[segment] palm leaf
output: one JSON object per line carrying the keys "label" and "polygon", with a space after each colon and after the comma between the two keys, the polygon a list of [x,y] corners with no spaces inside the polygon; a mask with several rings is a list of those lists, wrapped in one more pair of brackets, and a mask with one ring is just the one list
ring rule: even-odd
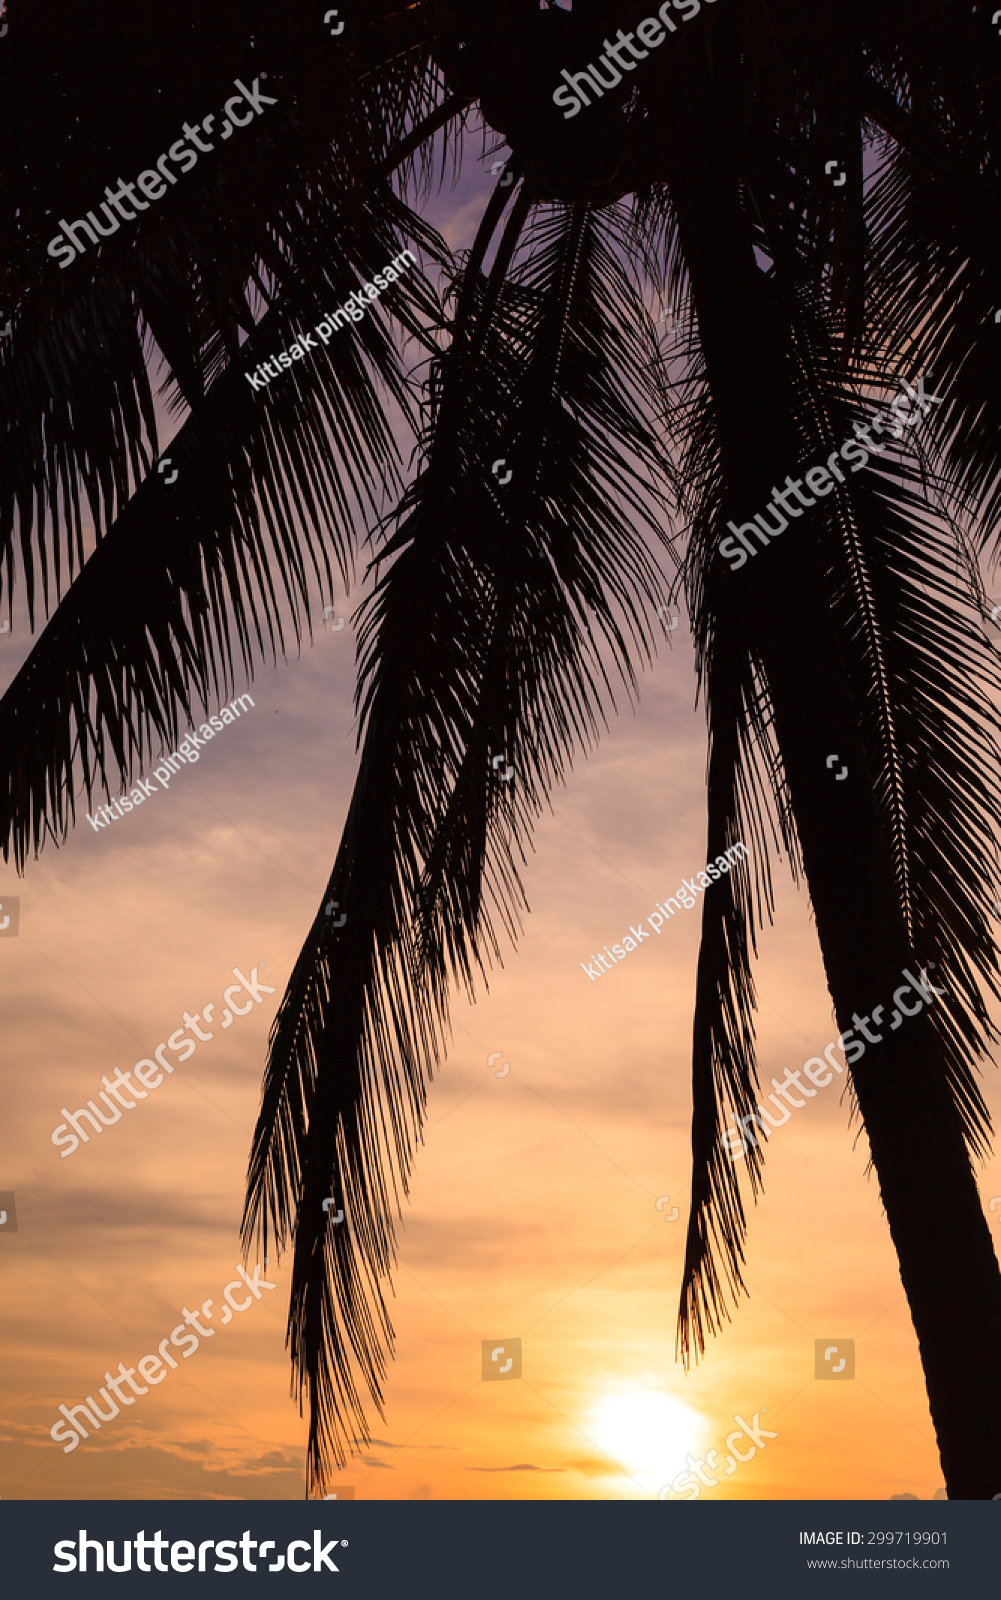
{"label": "palm leaf", "polygon": [[[524,902],[517,868],[543,800],[577,749],[594,740],[616,675],[633,692],[632,650],[647,654],[652,641],[642,607],[662,594],[655,565],[632,523],[638,515],[653,535],[660,521],[644,481],[663,467],[648,418],[630,395],[647,359],[638,289],[623,266],[624,228],[579,206],[534,216],[520,266],[510,236],[491,280],[460,280],[449,348],[429,378],[429,408],[417,476],[398,507],[395,532],[377,554],[375,590],[363,609],[360,636],[361,765],[328,893],[347,920],[340,930],[318,913],[276,1020],[249,1176],[244,1235],[295,1245],[289,1334],[298,1394],[311,1400],[309,1479],[314,1488],[366,1429],[362,1390],[381,1406],[381,1382],[392,1335],[382,1288],[393,1257],[393,1213],[406,1189],[429,1080],[444,1051],[451,979],[468,989],[501,954],[501,932],[514,939]],[[516,771],[510,788],[499,782],[488,753],[505,750]],[[488,469],[500,451],[514,472],[508,495]],[[333,1192],[345,1211],[345,1224],[329,1226],[321,1200]]]}
{"label": "palm leaf", "polygon": [[[174,740],[180,725],[227,693],[238,664],[249,675],[257,658],[285,650],[289,625],[298,642],[307,614],[310,571],[323,589],[331,586],[328,540],[346,585],[350,579],[355,524],[380,512],[385,488],[398,476],[397,451],[380,386],[406,415],[413,409],[389,315],[421,341],[438,313],[430,287],[418,272],[389,287],[381,306],[316,350],[308,377],[288,373],[267,395],[254,393],[243,375],[317,321],[317,308],[330,309],[399,252],[402,230],[441,261],[448,254],[438,237],[382,186],[348,186],[328,172],[322,193],[299,223],[310,228],[296,249],[323,266],[293,276],[294,258],[283,269],[288,282],[230,363],[224,366],[171,444],[171,458],[180,480],[168,489],[154,472],[132,494],[40,637],[0,705],[2,748],[20,755],[16,770],[9,769],[0,802],[0,831],[18,866],[48,833],[65,832],[74,816],[74,775],[81,770],[88,799],[98,780],[108,793],[130,780],[156,742]],[[57,343],[62,329],[54,324],[48,338]]]}

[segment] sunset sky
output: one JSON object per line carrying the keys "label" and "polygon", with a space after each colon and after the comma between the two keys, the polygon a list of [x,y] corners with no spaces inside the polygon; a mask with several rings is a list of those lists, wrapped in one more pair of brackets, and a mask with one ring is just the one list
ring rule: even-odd
{"label": "sunset sky", "polygon": [[[642,684],[638,711],[623,707],[595,756],[579,763],[539,829],[524,880],[531,909],[522,939],[472,1007],[456,1000],[451,1055],[430,1093],[428,1125],[404,1213],[392,1310],[397,1346],[373,1440],[331,1485],[366,1499],[651,1499],[699,1456],[756,1415],[777,1437],[702,1498],[930,1498],[942,1481],[915,1340],[875,1182],[835,1081],[777,1131],[766,1154],[766,1193],[750,1220],[747,1278],[752,1293],[688,1375],[675,1358],[675,1324],[688,1207],[691,1037],[700,910],[683,913],[596,983],[580,967],[705,865],[705,731],[685,616]],[[221,1327],[222,1287],[234,1279],[246,1160],[258,1103],[268,1027],[328,876],[354,781],[354,631],[322,632],[316,595],[313,643],[248,686],[256,704],[138,810],[95,834],[82,811],[63,848],[47,847],[22,879],[0,867],[0,899],[20,897],[19,935],[0,940],[3,1047],[0,1190],[15,1192],[19,1231],[0,1235],[5,1316],[0,1493],[4,1499],[301,1498],[306,1427],[289,1397],[287,1260],[267,1268],[278,1288]],[[778,862],[776,926],[764,930],[757,964],[759,1065],[763,1081],[819,1053],[837,1035],[806,898]],[[194,1013],[253,968],[278,991],[207,1043],[132,1112],[63,1160],[49,1135],[119,1067],[127,1071]],[[70,1408],[145,1355],[209,1298],[215,1301],[213,1338],[68,1455],[49,1438],[61,1402]],[[490,179],[478,165],[429,212],[454,245],[469,244]],[[854,1379],[814,1379],[814,1341],[856,1341]],[[481,1346],[522,1340],[522,1377],[482,1382]],[[13,632],[0,637],[0,688],[8,684],[28,649],[27,619],[16,611]],[[1001,1193],[1001,1160],[980,1173],[984,1200]],[[1001,1111],[997,1073],[987,1065],[986,1096],[996,1121]]]}

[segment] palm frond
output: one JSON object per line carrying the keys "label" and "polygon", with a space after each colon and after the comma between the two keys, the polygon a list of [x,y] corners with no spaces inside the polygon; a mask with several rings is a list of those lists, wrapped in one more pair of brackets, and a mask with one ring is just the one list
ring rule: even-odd
{"label": "palm frond", "polygon": [[308,374],[287,372],[265,393],[253,393],[243,371],[291,343],[297,334],[399,253],[402,227],[440,261],[448,258],[441,240],[385,190],[350,192],[315,221],[312,247],[323,266],[278,298],[171,443],[171,459],[180,477],[168,490],[155,472],[135,491],[68,592],[0,704],[0,739],[18,766],[9,766],[0,803],[0,837],[19,865],[47,834],[65,831],[74,815],[75,772],[81,771],[85,790],[129,781],[157,740],[172,740],[198,701],[204,710],[232,684],[237,661],[248,675],[261,655],[286,649],[287,615],[298,641],[306,614],[310,570],[323,588],[330,589],[329,541],[347,584],[357,521],[380,515],[385,488],[397,473],[397,447],[383,405],[387,393],[407,416],[412,404],[391,319],[425,342],[438,312],[431,288],[416,269],[388,288],[383,301],[316,350]]}
{"label": "palm frond", "polygon": [[[998,725],[994,712],[1001,676],[971,615],[969,575],[948,523],[928,509],[920,486],[921,463],[905,458],[870,467],[828,511],[819,540],[822,579],[858,717],[874,796],[891,851],[901,918],[913,950],[927,960],[933,951],[950,977],[950,992],[932,1014],[949,1087],[971,1155],[985,1155],[992,1124],[972,1065],[999,1038],[983,1000],[982,987],[997,995],[999,970],[990,921],[998,873]],[[717,885],[705,908],[698,981],[694,1047],[693,1196],[679,1333],[686,1360],[721,1323],[729,1296],[741,1291],[745,1222],[735,1169],[721,1138],[727,1108],[738,1122],[754,1111],[757,1095],[748,950],[753,934],[747,880]],[[762,779],[795,869],[798,850],[785,780],[771,741],[768,685],[754,670],[754,651],[742,637],[736,587],[709,560],[720,492],[713,476],[719,448],[710,413],[705,422],[696,479],[702,499],[693,544],[696,629],[705,640],[703,668],[710,723],[709,856],[722,851],[747,824],[764,844]],[[793,370],[803,428],[802,460],[818,460],[851,432],[850,417],[861,410],[861,394],[838,374],[821,318],[804,312],[797,317],[801,340]],[[752,1195],[760,1191],[764,1142],[748,1143],[746,1163]]]}
{"label": "palm frond", "polygon": [[[380,35],[378,18],[353,16],[355,46],[304,53],[297,31],[318,29],[315,17],[284,16],[280,28],[268,9],[251,4],[244,23],[264,23],[273,104],[231,143],[217,144],[152,207],[63,270],[45,255],[55,216],[76,216],[98,198],[111,173],[167,147],[196,94],[217,105],[241,70],[253,79],[246,45],[232,35],[218,65],[199,57],[195,75],[173,37],[138,79],[107,93],[116,113],[105,118],[100,87],[106,52],[100,51],[89,75],[75,58],[69,73],[59,28],[19,29],[13,48],[26,77],[11,82],[10,119],[0,123],[0,208],[9,221],[0,250],[0,301],[13,332],[0,348],[0,557],[9,591],[17,577],[16,533],[32,619],[39,582],[45,610],[51,604],[48,546],[57,594],[83,561],[82,521],[89,515],[98,541],[145,477],[157,452],[153,398],[145,358],[158,350],[168,363],[167,408],[194,407],[243,346],[268,305],[320,309],[330,288],[355,288],[342,269],[346,255],[373,272],[390,256],[364,261],[339,241],[346,199],[385,190],[388,169],[412,170],[415,150],[401,142],[461,113],[462,103],[447,97],[422,44],[421,8],[410,8]],[[149,71],[165,79],[144,102],[143,140],[138,147],[119,96],[141,91]],[[186,0],[173,16],[179,39],[213,24]],[[61,96],[68,129],[81,125],[86,137],[53,139],[47,125]],[[431,236],[410,210],[398,211],[412,236],[427,245]],[[225,39],[228,10],[217,5],[215,21]]]}
{"label": "palm frond", "polygon": [[[244,1235],[295,1243],[290,1334],[298,1392],[312,1401],[308,1474],[316,1487],[364,1429],[359,1397],[362,1384],[378,1406],[391,1332],[382,1288],[393,1250],[393,1205],[405,1191],[428,1081],[444,1050],[451,979],[471,989],[517,932],[524,903],[518,872],[534,818],[574,752],[597,736],[615,676],[633,692],[633,653],[648,655],[652,640],[644,607],[662,594],[657,569],[633,519],[657,535],[661,508],[644,484],[663,467],[649,420],[633,397],[647,360],[639,293],[622,261],[623,227],[614,215],[593,216],[584,205],[534,215],[523,255],[499,282],[460,280],[450,346],[430,376],[420,470],[397,510],[396,531],[376,555],[377,586],[364,609],[360,631],[361,767],[329,890],[347,922],[336,931],[318,915],[275,1023],[248,1182]],[[329,1229],[320,1202],[331,1192],[344,1197],[345,1223]],[[489,755],[504,750],[517,775],[509,788],[499,780]],[[502,488],[489,467],[501,454],[513,479]]]}

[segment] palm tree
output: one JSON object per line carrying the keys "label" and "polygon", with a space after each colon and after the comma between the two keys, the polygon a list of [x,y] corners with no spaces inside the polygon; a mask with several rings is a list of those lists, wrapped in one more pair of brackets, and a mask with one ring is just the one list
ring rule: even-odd
{"label": "palm tree", "polygon": [[[603,42],[656,9],[589,0],[573,7],[384,1],[340,8],[337,38],[306,8],[241,7],[238,38],[225,6],[179,5],[156,65],[138,50],[127,74],[88,35],[69,41],[14,13],[0,66],[24,172],[3,184],[11,238],[0,300],[14,327],[0,367],[0,530],[12,585],[16,520],[28,603],[71,580],[0,708],[5,848],[18,864],[75,819],[75,780],[111,792],[231,681],[307,627],[308,577],[350,576],[355,522],[370,524],[372,589],[359,619],[360,770],[339,849],[274,1026],[249,1175],[244,1237],[294,1247],[289,1335],[297,1394],[310,1402],[309,1489],[367,1432],[366,1396],[378,1405],[393,1333],[383,1297],[430,1077],[444,1054],[452,984],[471,995],[525,910],[517,867],[546,798],[654,649],[651,609],[667,596],[654,550],[688,531],[672,592],[685,588],[709,724],[708,857],[748,838],[754,854],[705,897],[693,1044],[693,1191],[679,1328],[682,1354],[697,1356],[741,1293],[745,1212],[721,1128],[755,1111],[754,932],[771,909],[770,852],[783,845],[809,890],[838,1027],[873,1016],[917,963],[948,992],[850,1068],[851,1099],[865,1130],[918,1339],[949,1496],[986,1499],[1001,1491],[1001,1279],[972,1169],[991,1131],[975,1067],[997,1037],[983,997],[999,994],[990,916],[996,867],[998,674],[977,622],[976,531],[998,511],[997,262],[997,38],[983,10],[924,0],[887,10],[845,0],[676,0],[664,38],[633,63]],[[66,269],[38,266],[55,223],[134,160],[136,113],[152,157],[193,105],[212,105],[258,62],[277,105],[135,224]],[[925,377],[939,397],[909,453],[876,459],[785,537],[735,572],[719,551],[728,521],[745,524],[786,476],[828,459],[894,373]],[[394,257],[409,240],[441,282],[412,272],[263,404],[243,376]],[[481,125],[513,152],[461,261],[414,211]],[[189,413],[169,450],[181,478],[168,492],[159,476],[145,337],[166,359],[169,403]],[[651,284],[686,315],[685,337],[662,357],[644,297]],[[604,54],[602,95],[565,118],[552,93]],[[407,482],[387,413],[387,395],[415,439],[416,465]],[[84,560],[80,484],[99,538]],[[334,1192],[349,1222],[329,1228],[321,1199]],[[752,1194],[761,1188],[761,1141],[746,1152]],[[396,329],[417,344],[422,364],[407,370]],[[123,34],[138,41],[147,10],[132,7]],[[492,762],[503,751],[518,776],[503,785]],[[503,455],[513,476],[501,487],[490,466]]]}

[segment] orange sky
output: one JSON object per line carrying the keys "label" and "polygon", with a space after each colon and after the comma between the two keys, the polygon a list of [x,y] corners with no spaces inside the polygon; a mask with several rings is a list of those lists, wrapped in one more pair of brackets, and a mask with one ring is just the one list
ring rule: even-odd
{"label": "orange sky", "polygon": [[[453,1052],[430,1097],[429,1125],[401,1235],[394,1315],[398,1347],[373,1445],[337,1477],[360,1498],[651,1498],[683,1470],[686,1449],[701,1455],[755,1415],[778,1436],[704,1498],[929,1498],[942,1482],[915,1343],[877,1193],[833,1085],[777,1132],[766,1157],[766,1195],[751,1219],[747,1276],[753,1293],[689,1376],[674,1360],[675,1321],[688,1200],[691,1030],[699,911],[683,914],[595,984],[579,966],[705,864],[704,718],[693,706],[692,654],[684,621],[643,683],[640,711],[620,716],[594,759],[579,765],[542,826],[525,879],[532,910],[521,945],[473,1008],[457,1003]],[[233,1279],[246,1159],[276,994],[203,1047],[138,1108],[65,1160],[49,1142],[63,1106],[81,1106],[119,1066],[127,1070],[209,999],[218,1004],[236,966],[281,987],[326,881],[353,779],[353,632],[319,632],[310,648],[250,686],[256,706],[140,810],[95,835],[83,817],[62,850],[47,849],[22,880],[0,868],[0,896],[20,895],[20,935],[0,941],[4,1061],[0,1190],[15,1190],[20,1231],[0,1237],[6,1328],[2,1382],[0,1494],[4,1498],[300,1498],[305,1428],[288,1396],[286,1263],[270,1269],[278,1290],[229,1323],[157,1387],[67,1456],[48,1436],[60,1402],[72,1405],[155,1347],[179,1321]],[[765,1079],[819,1052],[836,1033],[806,902],[779,866],[776,928],[765,933],[758,965],[760,1066]],[[822,1383],[813,1378],[815,1338],[856,1340],[856,1378]],[[481,1342],[523,1340],[523,1377],[493,1384],[481,1381]],[[0,640],[0,687],[8,684],[27,644],[23,621]],[[451,204],[457,242],[465,242],[471,204],[465,190]],[[985,1198],[1001,1192],[1001,1161],[981,1177]],[[1001,1113],[997,1075],[988,1068],[987,1099]]]}

